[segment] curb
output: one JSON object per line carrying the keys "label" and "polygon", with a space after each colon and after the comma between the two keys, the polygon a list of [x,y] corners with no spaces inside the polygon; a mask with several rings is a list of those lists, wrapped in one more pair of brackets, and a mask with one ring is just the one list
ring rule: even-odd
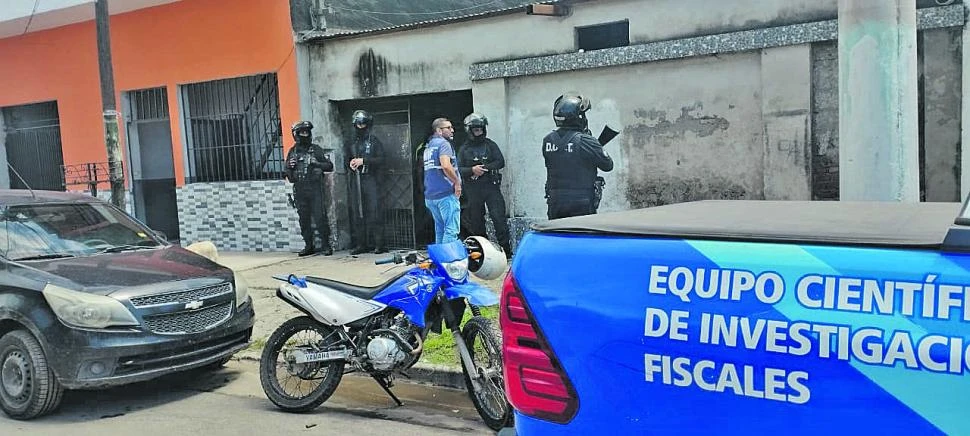
{"label": "curb", "polygon": [[[438,387],[465,390],[465,385],[464,374],[460,367],[455,367],[444,365],[437,365],[421,363],[419,362],[407,371],[407,377],[399,374],[397,380],[404,380],[409,382],[416,383]],[[260,359],[259,353],[255,353],[249,350],[242,350],[233,357],[234,360],[241,360],[250,361],[258,363]],[[366,373],[356,372],[348,375],[368,377]]]}

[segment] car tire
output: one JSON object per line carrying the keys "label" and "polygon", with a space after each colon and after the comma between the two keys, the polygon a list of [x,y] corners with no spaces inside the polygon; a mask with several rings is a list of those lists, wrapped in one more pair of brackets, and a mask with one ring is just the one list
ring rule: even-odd
{"label": "car tire", "polygon": [[34,336],[25,330],[14,330],[0,337],[0,408],[12,419],[28,420],[49,413],[59,406],[63,393],[63,388],[48,364],[47,359],[40,344]]}

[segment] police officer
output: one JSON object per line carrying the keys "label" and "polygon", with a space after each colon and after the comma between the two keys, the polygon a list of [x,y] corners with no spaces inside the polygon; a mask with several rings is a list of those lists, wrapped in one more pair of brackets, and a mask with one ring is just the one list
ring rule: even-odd
{"label": "police officer", "polygon": [[591,107],[590,101],[581,95],[564,94],[555,101],[553,115],[557,129],[546,135],[543,141],[543,155],[547,172],[546,190],[548,219],[552,219],[591,214],[595,213],[595,184],[598,169],[609,173],[613,167],[613,162],[597,139],[590,135],[585,114]]}
{"label": "police officer", "polygon": [[325,255],[331,255],[329,223],[327,217],[324,190],[324,173],[333,171],[334,166],[320,146],[311,142],[313,124],[308,121],[299,121],[293,125],[291,131],[296,144],[288,151],[285,178],[293,184],[294,198],[299,217],[299,222],[305,246],[298,256],[306,256],[316,252],[314,240],[314,225],[320,235],[322,242],[321,252]]}
{"label": "police officer", "polygon": [[[380,202],[377,174],[384,162],[384,152],[383,145],[371,131],[374,119],[372,115],[363,110],[357,110],[351,115],[354,128],[354,137],[347,147],[348,164],[351,171],[350,190],[350,201],[356,247],[352,249],[351,254],[360,254],[372,250],[376,253],[386,253],[387,249],[384,240],[384,230],[382,225],[383,211]],[[373,245],[369,242],[373,238]]]}
{"label": "police officer", "polygon": [[460,147],[457,158],[459,171],[463,181],[465,198],[467,202],[464,212],[464,222],[470,236],[487,236],[484,216],[487,208],[495,229],[496,238],[508,257],[512,255],[506,213],[506,205],[501,189],[502,177],[500,171],[505,165],[503,154],[496,143],[487,137],[487,118],[479,113],[472,113],[463,120],[467,136],[466,142]]}

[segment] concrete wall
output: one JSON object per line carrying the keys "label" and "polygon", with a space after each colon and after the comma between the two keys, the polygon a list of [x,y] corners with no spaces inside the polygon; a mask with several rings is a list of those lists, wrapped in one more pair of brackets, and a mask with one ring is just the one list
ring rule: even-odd
{"label": "concrete wall", "polygon": [[[808,48],[760,52],[529,77],[471,82],[467,67],[477,63],[575,51],[574,27],[629,19],[631,44],[835,18],[837,0],[738,0],[724,3],[699,0],[659,0],[650,3],[655,13],[630,14],[644,5],[638,1],[591,2],[574,5],[571,16],[560,18],[517,14],[387,34],[328,40],[308,46],[311,119],[322,128],[322,146],[338,150],[341,140],[331,101],[472,89],[476,109],[490,116],[490,134],[509,156],[505,182],[512,216],[543,216],[545,209],[541,186],[545,176],[537,143],[553,127],[549,112],[552,101],[566,89],[580,90],[593,99],[592,126],[597,132],[606,123],[625,132],[607,149],[618,162],[616,171],[609,175],[602,210],[615,210],[701,198],[765,198],[765,179],[778,186],[769,189],[770,198],[805,198],[804,178],[808,104]],[[779,85],[763,91],[761,57],[771,56],[765,67],[769,75],[788,80],[785,65],[794,62],[799,87],[791,93]],[[766,110],[772,113],[767,134],[761,113]],[[711,67],[723,73],[711,78]],[[737,165],[717,165],[726,159]],[[773,167],[766,173],[763,168],[766,162]],[[766,152],[766,137],[773,152]],[[764,91],[773,96],[763,101]]]}
{"label": "concrete wall", "polygon": [[961,201],[960,188],[961,167],[960,162],[962,79],[962,47],[961,40],[962,30],[958,28],[924,30],[920,36],[920,79],[922,96],[921,101],[922,120],[920,134],[924,157],[922,167],[924,201]]}
{"label": "concrete wall", "polygon": [[642,10],[643,2],[638,0],[582,3],[574,6],[571,16],[559,18],[518,14],[371,36],[326,40],[310,47],[313,91],[334,100],[443,91],[472,88],[467,66],[477,63],[538,56],[575,51],[575,27],[625,20],[629,20],[631,45],[641,43],[835,18],[837,0],[736,0],[721,2],[705,0],[657,0],[649,2],[652,13],[631,14],[630,10]]}
{"label": "concrete wall", "polygon": [[[926,201],[961,201],[960,188],[961,167],[962,55],[961,28],[942,28],[919,31],[918,53],[920,100],[920,134],[921,200]],[[812,149],[812,198],[818,200],[839,200],[839,145],[838,58],[835,41],[814,44],[812,51],[812,97],[813,117],[811,133]]]}

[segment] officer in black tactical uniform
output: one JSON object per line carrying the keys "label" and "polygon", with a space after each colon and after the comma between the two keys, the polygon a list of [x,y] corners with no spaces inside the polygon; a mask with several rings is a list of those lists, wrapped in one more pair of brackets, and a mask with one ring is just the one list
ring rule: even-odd
{"label": "officer in black tactical uniform", "polygon": [[485,213],[486,206],[493,223],[497,240],[507,256],[512,255],[506,213],[506,205],[501,189],[502,177],[500,171],[506,165],[501,151],[496,143],[487,137],[487,117],[474,112],[464,119],[465,129],[468,135],[466,141],[459,149],[457,159],[465,196],[467,202],[463,219],[469,236],[486,236]]}
{"label": "officer in black tactical uniform", "polygon": [[596,138],[589,134],[588,123],[585,114],[591,107],[589,100],[579,95],[566,94],[559,97],[554,104],[553,116],[557,129],[548,134],[543,140],[543,155],[547,171],[546,192],[549,219],[553,219],[591,214],[595,213],[597,169],[607,172],[613,169],[613,161],[604,151],[603,147]]}
{"label": "officer in black tactical uniform", "polygon": [[[372,250],[376,253],[386,253],[387,249],[384,240],[384,229],[382,225],[383,209],[380,204],[378,174],[384,161],[384,148],[378,138],[372,134],[373,116],[366,111],[358,110],[353,113],[354,139],[347,147],[348,164],[351,171],[350,178],[350,203],[353,223],[354,239],[356,247],[352,249],[351,254],[360,254]],[[370,244],[371,237],[374,244]]]}
{"label": "officer in black tactical uniform", "polygon": [[298,256],[306,256],[317,252],[314,241],[314,225],[319,233],[323,244],[320,251],[325,255],[331,255],[330,234],[324,190],[324,172],[333,172],[334,166],[320,146],[311,142],[313,124],[308,121],[299,121],[292,126],[292,133],[295,143],[287,155],[285,178],[293,184],[294,202],[298,212],[301,231],[305,246]]}

